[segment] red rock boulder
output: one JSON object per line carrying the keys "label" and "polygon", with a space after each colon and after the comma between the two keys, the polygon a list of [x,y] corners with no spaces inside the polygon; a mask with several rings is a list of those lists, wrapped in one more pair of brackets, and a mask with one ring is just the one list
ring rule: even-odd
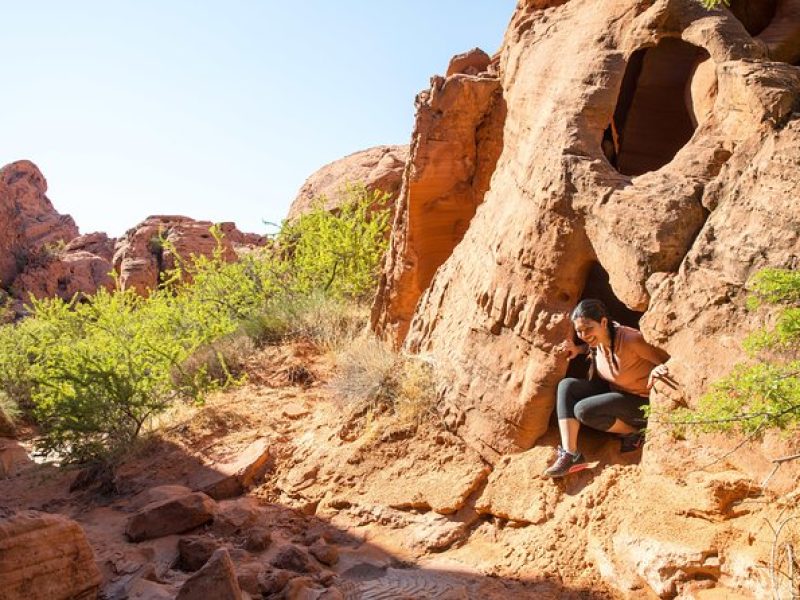
{"label": "red rock boulder", "polygon": [[83,531],[79,525],[66,517],[29,511],[5,516],[0,515],[0,596],[5,600],[29,600],[38,599],[59,600],[90,600],[96,598],[101,581],[101,575],[95,563],[92,550]]}

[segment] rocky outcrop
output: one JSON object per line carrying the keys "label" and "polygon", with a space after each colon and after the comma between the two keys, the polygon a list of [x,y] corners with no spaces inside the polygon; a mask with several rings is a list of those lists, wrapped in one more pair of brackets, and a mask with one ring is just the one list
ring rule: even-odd
{"label": "rocky outcrop", "polygon": [[39,170],[31,161],[22,160],[7,165],[0,169],[0,259],[0,285],[8,289],[18,274],[24,270],[29,261],[34,260],[42,253],[50,253],[78,235],[78,229],[71,217],[57,213],[46,195],[47,185],[45,178]]}
{"label": "rocky outcrop", "polygon": [[345,190],[348,184],[362,183],[370,191],[382,191],[389,195],[388,204],[393,204],[399,192],[403,173],[408,155],[408,146],[399,145],[395,146],[379,146],[356,152],[326,165],[310,176],[300,189],[289,210],[287,219],[292,220],[311,209],[315,199],[324,198],[324,209],[334,211],[346,198]]}
{"label": "rocky outcrop", "polygon": [[202,493],[197,492],[166,499],[148,504],[142,508],[128,520],[125,533],[129,540],[136,542],[140,541],[188,531],[213,520],[216,510],[216,503],[209,497]]}
{"label": "rocky outcrop", "polygon": [[16,297],[25,300],[31,295],[37,298],[58,297],[68,301],[77,294],[91,295],[101,288],[111,289],[114,285],[111,260],[115,241],[103,233],[94,233],[74,238],[61,249],[49,252],[45,251],[39,253],[37,260],[30,261],[25,270],[15,279],[12,292]]}
{"label": "rocky outcrop", "polygon": [[[113,264],[123,288],[131,288],[144,295],[158,286],[162,273],[175,268],[181,260],[191,260],[192,255],[211,256],[218,243],[211,231],[213,223],[206,221],[198,221],[184,216],[152,216],[128,231],[117,243],[113,257]],[[233,223],[222,223],[219,230],[223,235],[219,241],[222,247],[222,259],[230,261],[235,260],[237,247],[248,245],[263,245],[263,238],[252,234],[245,234],[237,230]]]}
{"label": "rocky outcrop", "polygon": [[[766,62],[766,50],[727,9],[710,12],[690,1],[598,5],[574,0],[567,2],[519,2],[499,57],[499,84],[507,110],[502,133],[502,151],[488,189],[464,235],[428,283],[409,275],[422,258],[421,244],[413,242],[413,217],[414,146],[408,180],[413,193],[401,198],[384,281],[374,315],[376,329],[402,336],[404,318],[411,318],[404,348],[426,353],[449,378],[440,391],[446,421],[492,461],[501,453],[527,448],[547,430],[556,385],[568,366],[551,349],[571,332],[567,312],[587,293],[625,306],[634,320],[641,316],[646,337],[673,354],[671,363],[691,399],[743,355],[737,344],[757,318],[744,312],[743,286],[749,275],[767,265],[781,266],[798,253],[798,207],[784,200],[797,195],[797,128],[796,107],[800,92],[800,71],[785,64]],[[464,221],[433,203],[419,209],[418,221],[459,229]],[[440,164],[462,155],[440,143]],[[428,108],[419,108],[418,123]]]}
{"label": "rocky outcrop", "polygon": [[430,89],[419,94],[416,101],[417,113],[409,161],[396,209],[389,248],[372,316],[373,327],[385,337],[397,343],[402,342],[418,300],[439,267],[450,255],[468,228],[477,207],[483,200],[503,144],[503,125],[506,110],[500,81],[487,54],[476,49],[452,59],[447,77],[432,77]]}
{"label": "rocky outcrop", "polygon": [[95,599],[102,579],[94,560],[92,550],[81,527],[67,517],[39,513],[31,510],[6,516],[0,516],[0,595],[5,600],[29,600],[39,598],[56,600]]}

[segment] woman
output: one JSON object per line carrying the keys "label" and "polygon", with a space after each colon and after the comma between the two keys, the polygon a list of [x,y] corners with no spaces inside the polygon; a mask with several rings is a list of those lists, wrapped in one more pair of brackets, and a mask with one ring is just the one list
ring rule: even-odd
{"label": "woman", "polygon": [[561,441],[556,460],[544,473],[551,477],[563,477],[574,466],[585,461],[577,447],[577,438],[581,424],[604,431],[622,435],[622,452],[632,451],[640,447],[643,440],[641,432],[646,423],[642,406],[648,403],[648,393],[656,379],[669,379],[669,371],[664,363],[669,357],[665,352],[648,344],[638,330],[612,322],[604,304],[600,300],[588,299],[580,302],[572,312],[571,318],[576,334],[584,344],[576,345],[570,338],[557,349],[571,359],[580,354],[588,354],[592,357],[589,379],[564,378],[559,384],[557,392],[557,412]]}

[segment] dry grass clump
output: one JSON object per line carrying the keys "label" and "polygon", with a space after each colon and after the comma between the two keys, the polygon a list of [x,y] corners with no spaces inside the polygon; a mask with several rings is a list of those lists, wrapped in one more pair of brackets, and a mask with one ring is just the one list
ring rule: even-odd
{"label": "dry grass clump", "polygon": [[261,313],[243,323],[241,330],[259,346],[278,343],[289,340],[306,340],[326,351],[334,350],[363,331],[368,321],[368,308],[362,304],[337,299],[321,293],[313,293],[306,295],[279,295],[273,298]]}
{"label": "dry grass clump", "polygon": [[240,333],[224,337],[201,347],[172,371],[172,381],[178,387],[191,387],[201,383],[205,386],[209,384],[218,384],[223,385],[240,380],[245,372],[248,358],[255,352],[256,346],[253,340],[246,335]]}
{"label": "dry grass clump", "polygon": [[365,434],[384,441],[407,437],[413,434],[425,416],[433,413],[435,401],[435,380],[433,370],[429,364],[417,357],[405,356],[394,352],[389,345],[370,335],[360,335],[337,354],[337,373],[331,385],[346,409],[345,422],[339,433],[343,439],[351,440]]}

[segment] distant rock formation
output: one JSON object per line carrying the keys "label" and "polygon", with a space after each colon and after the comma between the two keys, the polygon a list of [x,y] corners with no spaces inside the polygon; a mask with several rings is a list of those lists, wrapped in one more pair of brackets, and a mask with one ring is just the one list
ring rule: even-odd
{"label": "distant rock formation", "polygon": [[37,167],[30,161],[22,160],[7,165],[0,169],[0,249],[0,286],[8,288],[19,273],[23,271],[31,259],[43,252],[48,252],[78,236],[78,229],[71,216],[58,214],[46,195],[47,182]]}
{"label": "distant rock formation", "polygon": [[114,284],[111,260],[114,243],[105,233],[93,233],[74,238],[60,250],[56,249],[39,253],[37,260],[30,262],[14,281],[12,288],[14,296],[25,301],[32,295],[37,298],[56,297],[68,300],[77,294],[91,294],[101,288],[111,289]]}
{"label": "distant rock formation", "polygon": [[[193,255],[211,256],[218,243],[210,232],[213,223],[206,221],[199,221],[183,216],[151,216],[125,233],[116,244],[112,261],[123,288],[132,288],[142,295],[157,287],[162,273],[177,266],[176,255],[187,260]],[[221,223],[220,229],[223,236],[221,240],[224,260],[232,261],[237,257],[236,248],[244,246],[255,246],[264,244],[264,237],[240,232],[233,223]]]}
{"label": "distant rock formation", "polygon": [[[163,248],[160,237],[167,241],[181,257],[188,259],[193,255],[210,255],[217,243],[209,231],[213,223],[180,216],[152,216],[127,232],[123,238],[116,240],[100,232],[79,236],[78,229],[70,215],[59,215],[45,194],[47,186],[44,176],[31,161],[22,160],[0,168],[0,287],[11,292],[17,300],[17,310],[31,295],[37,298],[58,297],[68,301],[77,294],[91,294],[102,288],[110,289],[115,284],[111,273],[116,270],[124,287],[130,287],[143,294],[157,287],[162,271],[175,267],[175,257],[170,249]],[[228,260],[236,259],[237,251],[265,244],[265,238],[259,235],[240,232],[232,222],[218,224],[222,233],[223,255]]]}
{"label": "distant rock formation", "polygon": [[341,193],[348,183],[362,182],[369,191],[380,190],[390,195],[390,202],[394,202],[399,192],[403,172],[408,155],[408,146],[379,146],[353,153],[324,166],[309,177],[300,189],[290,208],[287,219],[292,220],[309,210],[315,198],[325,197],[325,210],[335,209],[344,199]]}

